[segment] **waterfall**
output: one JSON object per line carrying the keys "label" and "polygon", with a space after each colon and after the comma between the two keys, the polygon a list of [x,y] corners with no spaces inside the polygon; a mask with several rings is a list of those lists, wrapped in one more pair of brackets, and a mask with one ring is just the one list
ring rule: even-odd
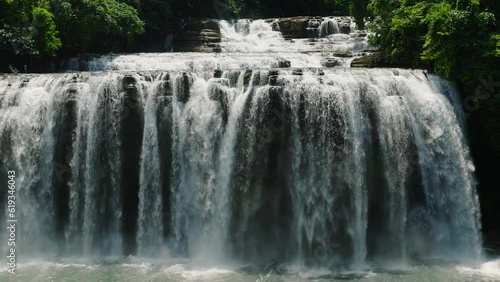
{"label": "waterfall", "polygon": [[[165,92],[173,93],[169,89],[171,86],[169,80],[163,82],[163,79],[168,78],[168,74],[162,74],[157,77],[147,90],[147,95],[145,108],[144,131],[143,137],[140,170],[139,207],[138,230],[137,236],[138,254],[144,256],[154,256],[156,251],[160,250],[163,242],[163,222],[162,183],[161,162],[159,145],[158,118],[158,112],[159,100]],[[171,126],[170,123],[165,126]]]}
{"label": "waterfall", "polygon": [[25,203],[17,208],[17,215],[20,222],[24,221],[26,224],[21,225],[18,239],[24,242],[30,242],[27,249],[35,255],[53,251],[57,253],[56,246],[57,242],[52,239],[57,236],[55,228],[51,228],[55,223],[54,215],[58,212],[53,200],[57,191],[53,190],[54,182],[53,176],[56,146],[54,137],[62,122],[59,117],[62,110],[61,100],[64,99],[63,77],[42,76],[36,77],[24,77],[20,79],[9,80],[2,84],[1,93],[0,131],[2,138],[2,170],[7,176],[7,171],[16,169],[17,195],[18,201]]}
{"label": "waterfall", "polygon": [[326,18],[321,23],[319,30],[319,36],[322,37],[326,37],[330,35],[339,33],[340,31],[337,20],[336,19],[332,19]]}
{"label": "waterfall", "polygon": [[111,253],[117,253],[121,247],[120,222],[121,215],[120,188],[121,161],[120,156],[120,124],[122,113],[123,93],[120,86],[121,78],[113,75],[103,78],[91,76],[87,82],[79,86],[76,95],[77,99],[76,130],[74,138],[73,149],[74,154],[70,164],[73,172],[69,185],[70,193],[70,223],[68,231],[68,238],[76,238],[71,247],[82,248],[85,255],[92,255],[96,252]]}
{"label": "waterfall", "polygon": [[[408,263],[436,257],[448,261],[477,262],[481,257],[480,217],[473,166],[466,139],[463,113],[456,90],[440,78],[419,70],[383,69],[354,69],[343,67],[321,67],[325,52],[313,53],[327,45],[328,58],[343,59],[334,52],[345,49],[356,50],[356,35],[340,34],[338,24],[353,25],[348,20],[324,19],[319,28],[324,39],[288,41],[281,35],[279,21],[243,20],[233,23],[220,21],[223,54],[143,54],[102,56],[90,61],[91,72],[35,75],[1,75],[0,80],[0,146],[2,182],[10,170],[16,170],[18,191],[19,251],[24,255],[100,258],[133,255],[142,258],[188,258],[203,265],[223,264],[233,261],[244,263],[282,263],[308,268],[364,270],[372,263]],[[298,53],[305,46],[312,54]]]}
{"label": "waterfall", "polygon": [[226,21],[221,21],[220,23],[223,40],[222,43],[222,48],[224,52],[266,52],[279,50],[286,43],[281,33],[273,28],[272,24],[268,23],[263,20],[256,20],[251,22],[247,20],[241,20],[234,24],[231,24]]}
{"label": "waterfall", "polygon": [[[405,109],[404,100],[398,96],[389,96],[381,101],[379,114],[377,118],[381,128],[387,129],[379,132],[379,137],[384,170],[384,180],[386,184],[386,190],[384,194],[388,202],[386,210],[384,211],[388,218],[386,228],[385,244],[393,244],[393,250],[390,252],[406,261],[406,245],[405,234],[407,218],[407,204],[408,198],[406,188],[409,184],[409,180],[410,174],[417,171],[411,167],[417,164],[415,161],[416,156],[410,155],[408,156],[408,152],[412,152],[411,141],[413,134],[409,129],[409,123],[408,116]],[[410,161],[406,161],[408,157]]]}

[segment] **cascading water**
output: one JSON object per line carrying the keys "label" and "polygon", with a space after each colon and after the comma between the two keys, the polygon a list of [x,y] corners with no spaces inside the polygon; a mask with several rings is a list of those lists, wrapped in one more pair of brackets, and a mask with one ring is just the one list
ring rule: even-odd
{"label": "cascading water", "polygon": [[340,33],[339,24],[338,26],[338,21],[334,19],[326,19],[322,22],[321,23],[319,29],[319,36],[322,37],[326,37],[333,34],[337,34]]}
{"label": "cascading water", "polygon": [[232,25],[225,21],[220,22],[223,41],[222,42],[222,48],[224,52],[267,52],[280,49],[284,43],[284,39],[281,33],[274,28],[268,23],[263,20],[257,20],[252,22],[245,20],[239,20],[236,24]]}
{"label": "cascading water", "polygon": [[[289,52],[290,66],[278,68],[288,45],[275,23],[242,21],[234,25],[221,21],[223,52],[217,64],[207,63],[210,57],[196,54],[206,60],[179,59],[164,70],[151,57],[166,61],[172,58],[170,54],[116,56],[110,60],[98,58],[91,62],[103,72],[36,75],[4,75],[0,81],[0,134],[2,182],[8,170],[16,170],[18,183],[19,249],[22,255],[104,258],[110,256],[135,255],[140,258],[189,258],[202,264],[219,265],[233,260],[255,264],[276,262],[308,269],[318,268],[364,270],[372,263],[408,263],[429,257],[476,264],[481,258],[480,220],[472,164],[463,130],[463,119],[456,92],[444,81],[421,70],[326,68],[315,65],[304,68],[308,61],[320,62],[322,54],[312,55],[302,61],[300,54]],[[330,19],[320,25],[321,35],[335,36],[339,29]],[[235,63],[239,54],[250,62],[262,51],[266,59],[248,64]],[[124,71],[108,71],[111,64],[116,68]]]}
{"label": "cascading water", "polygon": [[147,91],[146,103],[145,107],[144,130],[140,168],[139,209],[137,243],[138,255],[145,256],[154,256],[156,250],[160,249],[163,241],[163,219],[162,196],[162,191],[161,164],[159,145],[159,135],[157,126],[158,122],[158,108],[159,100],[163,94],[169,90],[170,86],[167,81],[163,81],[169,74],[163,74],[158,76]]}

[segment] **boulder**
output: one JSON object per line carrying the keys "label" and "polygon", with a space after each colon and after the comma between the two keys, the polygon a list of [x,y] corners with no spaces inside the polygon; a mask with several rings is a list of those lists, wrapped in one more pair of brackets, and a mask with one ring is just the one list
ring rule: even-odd
{"label": "boulder", "polygon": [[288,60],[281,58],[279,58],[278,61],[278,67],[281,68],[290,68],[291,66],[291,62]]}
{"label": "boulder", "polygon": [[314,28],[318,29],[320,27],[321,23],[318,19],[314,18],[308,21],[308,28]]}
{"label": "boulder", "polygon": [[343,64],[341,60],[337,58],[333,57],[329,58],[326,58],[321,61],[322,66],[329,68],[340,66],[344,65]]}
{"label": "boulder", "polygon": [[351,32],[351,27],[349,22],[349,24],[344,22],[343,22],[339,24],[339,32],[345,34],[350,34]]}
{"label": "boulder", "polygon": [[308,38],[308,33],[307,29],[310,21],[313,17],[305,16],[300,17],[294,17],[282,18],[278,19],[277,23],[279,24],[280,30],[285,38]]}
{"label": "boulder", "polygon": [[223,73],[223,71],[218,69],[214,71],[214,78],[221,78]]}
{"label": "boulder", "polygon": [[281,31],[280,25],[279,25],[278,21],[273,21],[271,24],[273,32],[274,31]]}

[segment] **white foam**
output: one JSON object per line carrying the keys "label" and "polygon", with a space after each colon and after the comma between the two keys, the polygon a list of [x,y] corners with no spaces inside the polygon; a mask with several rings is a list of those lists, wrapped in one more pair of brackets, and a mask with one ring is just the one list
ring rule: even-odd
{"label": "white foam", "polygon": [[237,275],[237,273],[233,270],[221,268],[196,268],[192,269],[182,264],[175,264],[167,267],[163,270],[166,274],[173,275],[177,276],[181,278],[185,281],[192,281],[197,280],[212,281],[217,278]]}
{"label": "white foam", "polygon": [[500,280],[500,259],[496,259],[496,260],[489,261],[482,264],[477,268],[463,267],[464,266],[456,267],[458,271],[464,274],[475,275],[479,275],[483,276]]}
{"label": "white foam", "polygon": [[[334,52],[357,52],[365,50],[373,50],[368,41],[367,31],[357,31],[354,25],[351,29],[354,31],[349,34],[341,34],[337,32],[332,34],[325,34],[324,38],[311,38],[286,40],[280,32],[273,30],[272,24],[262,20],[250,21],[246,20],[232,24],[226,21],[221,21],[220,24],[222,39],[221,45],[223,53],[289,53],[312,52],[323,52],[327,51]],[[325,21],[333,21],[333,19],[325,19]],[[245,24],[246,28],[242,28]]]}
{"label": "white foam", "polygon": [[[88,70],[92,72],[113,71],[171,71],[210,72],[217,69],[222,70],[253,69],[269,69],[278,67],[278,61],[281,59],[290,61],[292,67],[321,67],[321,57],[316,55],[297,53],[288,53],[283,53],[264,54],[258,53],[227,53],[219,54],[197,53],[158,53],[118,54],[110,54],[92,58],[88,63]],[[80,69],[79,65],[76,61],[68,71],[72,72]]]}

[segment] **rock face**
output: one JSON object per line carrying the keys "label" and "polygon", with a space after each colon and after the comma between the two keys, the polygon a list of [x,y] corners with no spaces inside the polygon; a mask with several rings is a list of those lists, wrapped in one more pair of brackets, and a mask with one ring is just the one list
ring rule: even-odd
{"label": "rock face", "polygon": [[[173,26],[177,26],[176,30],[171,31],[172,38],[167,37],[165,44],[165,48],[177,52],[221,52],[220,44],[221,40],[221,34],[218,21],[210,19],[192,18],[173,24]],[[326,18],[319,16],[296,16],[298,17],[276,18],[265,19],[265,21],[271,24],[274,31],[280,31],[286,39],[297,38],[316,38],[320,36],[320,28]],[[347,34],[351,33],[351,27],[352,19],[349,17],[337,17],[329,19],[338,22],[338,31],[336,26],[330,28],[336,32]],[[240,20],[237,24],[236,29],[241,32],[248,33],[249,25]],[[248,24],[252,20],[246,20]],[[174,43],[169,43],[171,39]]]}
{"label": "rock face", "polygon": [[174,39],[173,49],[177,52],[221,52],[220,48],[221,36],[218,22],[210,19],[190,19],[180,24],[180,29],[175,36]]}
{"label": "rock face", "polygon": [[[318,16],[303,16],[299,17],[291,17],[285,18],[273,19],[278,23],[280,30],[285,38],[310,38],[313,34],[316,38],[319,34],[319,29],[321,24],[324,20],[324,17]],[[352,21],[350,17],[336,17],[338,22],[339,30],[342,33],[348,34],[351,33],[351,25]]]}
{"label": "rock face", "polygon": [[387,67],[388,65],[387,66],[386,58],[383,52],[373,52],[373,53],[357,58],[354,59],[351,63],[351,67],[364,68],[383,67]]}
{"label": "rock face", "polygon": [[277,22],[280,28],[280,30],[285,38],[307,38],[309,35],[307,30],[309,22],[313,17],[306,16],[302,17],[298,17],[280,18]]}

